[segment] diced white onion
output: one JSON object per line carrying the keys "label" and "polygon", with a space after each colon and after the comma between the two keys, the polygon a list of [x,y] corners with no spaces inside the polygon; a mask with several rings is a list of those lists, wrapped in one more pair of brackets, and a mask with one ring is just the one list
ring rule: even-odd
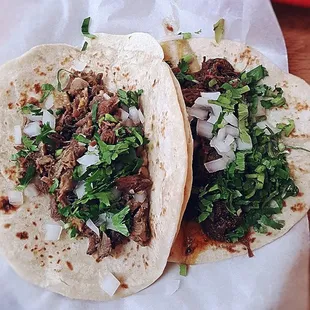
{"label": "diced white onion", "polygon": [[206,98],[208,100],[217,100],[219,97],[221,93],[219,92],[201,92],[201,97]]}
{"label": "diced white onion", "polygon": [[45,109],[47,109],[47,110],[52,108],[54,104],[54,98],[53,94],[50,94],[47,98],[44,104],[45,105]]}
{"label": "diced white onion", "polygon": [[28,115],[24,115],[31,121],[35,121],[38,122],[42,121],[43,117],[42,115],[38,115],[26,114]]}
{"label": "diced white onion", "polygon": [[138,111],[136,107],[133,106],[129,108],[129,117],[133,122],[136,125],[140,123],[140,120]]}
{"label": "diced white onion", "polygon": [[226,133],[236,138],[239,136],[239,129],[230,125],[226,125],[225,127],[226,129]]}
{"label": "diced white onion", "polygon": [[86,191],[85,188],[85,182],[79,182],[74,191],[78,198],[79,199],[80,199],[84,196]]}
{"label": "diced white onion", "polygon": [[139,108],[138,112],[139,118],[141,123],[144,124],[145,120],[144,116],[141,110]]}
{"label": "diced white onion", "polygon": [[106,100],[108,100],[112,98],[106,93],[105,93],[101,96]]}
{"label": "diced white onion", "polygon": [[230,151],[222,154],[223,158],[228,162],[226,163],[229,163],[235,160],[235,154],[233,150],[231,149]]}
{"label": "diced white onion", "polygon": [[212,139],[213,135],[212,132],[213,128],[213,124],[210,123],[204,120],[198,119],[196,129],[197,134],[202,137],[205,137],[209,139]]}
{"label": "diced white onion", "polygon": [[14,143],[16,144],[20,144],[23,142],[21,141],[22,135],[21,126],[19,125],[15,125],[14,128]]}
{"label": "diced white onion", "polygon": [[216,137],[214,137],[210,142],[210,146],[215,148],[218,154],[226,153],[230,151],[231,149],[230,145],[226,143],[225,142],[220,140]]}
{"label": "diced white onion", "polygon": [[98,145],[93,146],[89,145],[88,146],[88,152],[94,154],[98,155],[99,154]]}
{"label": "diced white onion", "polygon": [[226,136],[226,127],[219,129],[217,136],[218,140],[223,141],[224,141],[224,140]]}
{"label": "diced white onion", "polygon": [[196,108],[190,107],[192,108],[187,108],[187,112],[189,116],[192,116],[199,119],[204,120],[207,118],[210,112],[206,110],[200,109],[202,108]]}
{"label": "diced white onion", "polygon": [[120,115],[122,121],[126,121],[128,119],[129,115],[129,113],[122,109],[120,109],[121,113],[121,117]]}
{"label": "diced white onion", "polygon": [[218,171],[223,170],[226,168],[227,162],[228,161],[223,158],[221,158],[205,163],[205,167],[209,173],[213,173]]}
{"label": "diced white onion", "polygon": [[48,111],[44,109],[43,112],[43,116],[42,123],[44,124],[48,124],[49,122],[50,127],[53,129],[55,129],[56,122],[56,118]]}
{"label": "diced white onion", "polygon": [[234,142],[235,138],[234,140],[234,137],[228,134],[224,140],[224,143],[229,145],[233,144],[231,143]]}
{"label": "diced white onion", "polygon": [[23,204],[23,193],[20,191],[11,190],[9,191],[8,192],[8,199],[10,204],[15,205],[19,205]]}
{"label": "diced white onion", "polygon": [[134,194],[134,200],[138,202],[142,203],[146,200],[146,196],[147,196],[145,191],[140,191]]}
{"label": "diced white onion", "polygon": [[240,150],[251,150],[252,148],[252,142],[248,143],[243,142],[240,138],[237,138],[237,149]]}
{"label": "diced white onion", "polygon": [[23,131],[27,136],[32,137],[38,136],[41,132],[41,128],[39,122],[31,122],[24,127]]}
{"label": "diced white onion", "polygon": [[236,116],[232,113],[225,113],[224,118],[225,121],[235,127],[238,127],[238,120]]}
{"label": "diced white onion", "polygon": [[83,71],[85,68],[87,64],[87,63],[80,61],[76,59],[76,60],[73,61],[71,68],[77,71]]}
{"label": "diced white onion", "polygon": [[45,240],[48,241],[56,241],[60,239],[60,236],[63,229],[63,227],[57,223],[52,224],[48,223],[49,224],[45,224]]}
{"label": "diced white onion", "polygon": [[95,225],[91,219],[88,219],[86,222],[86,224],[92,231],[98,235],[99,238],[100,236],[99,228]]}
{"label": "diced white onion", "polygon": [[112,273],[108,272],[103,277],[102,281],[100,281],[100,286],[104,292],[105,291],[109,296],[113,296],[114,294],[117,290],[120,285],[120,282]]}
{"label": "diced white onion", "polygon": [[25,196],[29,198],[33,198],[38,196],[38,192],[34,184],[30,184],[25,188],[24,192]]}
{"label": "diced white onion", "polygon": [[78,163],[85,166],[86,168],[92,165],[94,165],[100,161],[99,156],[100,155],[94,154],[88,154],[84,155],[77,160]]}

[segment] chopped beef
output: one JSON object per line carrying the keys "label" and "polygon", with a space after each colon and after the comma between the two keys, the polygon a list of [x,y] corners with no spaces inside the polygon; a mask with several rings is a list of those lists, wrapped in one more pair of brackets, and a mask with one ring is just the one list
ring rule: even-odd
{"label": "chopped beef", "polygon": [[87,254],[90,255],[94,254],[97,250],[100,242],[100,238],[94,233],[93,233],[88,236],[89,240],[89,246],[88,244]]}
{"label": "chopped beef", "polygon": [[52,186],[53,182],[54,181],[50,178],[46,176],[43,176],[41,179],[42,182],[46,183],[47,186],[50,187]]}
{"label": "chopped beef", "polygon": [[72,116],[75,118],[81,118],[85,116],[88,111],[89,97],[87,88],[86,88],[83,90],[74,98],[73,103],[73,109]]}
{"label": "chopped beef", "polygon": [[77,127],[76,132],[78,134],[82,134],[86,136],[87,138],[92,137],[94,129],[92,121],[92,116],[90,111],[85,117],[78,121],[75,125]]}
{"label": "chopped beef", "polygon": [[39,171],[42,175],[42,173],[50,168],[53,163],[54,165],[55,160],[54,160],[53,156],[49,155],[44,155],[44,156],[37,158],[35,162],[36,163],[36,167],[37,171]]}
{"label": "chopped beef", "polygon": [[113,129],[115,126],[115,124],[104,121],[101,121],[99,132],[101,140],[108,144],[115,144],[116,142],[116,135]]}
{"label": "chopped beef", "polygon": [[36,175],[33,179],[32,181],[36,188],[39,192],[40,193],[44,194],[48,193],[49,187],[47,184],[42,181],[38,175]]}
{"label": "chopped beef", "polygon": [[92,100],[91,105],[95,103],[96,101],[98,104],[98,109],[97,113],[98,119],[108,113],[109,114],[113,114],[111,113],[115,112],[118,107],[118,101],[119,101],[117,96],[114,96],[107,100],[103,96],[99,95],[97,96],[95,96]]}
{"label": "chopped beef", "polygon": [[63,152],[61,156],[60,160],[64,167],[68,169],[70,168],[74,168],[75,167],[77,163],[77,159],[83,155],[86,151],[86,150],[85,146],[79,144],[77,140],[73,139],[74,140],[71,140],[69,145]]}
{"label": "chopped beef", "polygon": [[242,224],[243,219],[242,216],[235,216],[230,213],[227,209],[225,201],[218,201],[214,203],[212,212],[206,220],[201,223],[202,228],[205,234],[214,240],[221,241],[226,241],[226,234],[232,231]]}
{"label": "chopped beef", "polygon": [[58,211],[58,209],[56,201],[54,196],[50,195],[50,202],[51,200],[50,207],[50,212],[52,219],[53,219],[56,221],[62,220],[60,219],[62,218]]}
{"label": "chopped beef", "polygon": [[148,222],[149,216],[149,207],[147,203],[143,203],[143,204],[134,215],[132,219],[132,230],[130,236],[130,238],[141,245],[145,245],[149,242],[150,238],[150,233],[149,220]]}
{"label": "chopped beef", "polygon": [[150,189],[152,185],[152,181],[151,180],[140,175],[131,175],[127,176],[121,177],[115,181],[118,189],[122,192],[128,193],[131,189],[132,191],[137,192]]}
{"label": "chopped beef", "polygon": [[73,173],[73,169],[70,169],[61,175],[59,189],[57,199],[62,205],[66,206],[68,203],[67,198],[67,194],[74,189],[75,184],[72,178]]}
{"label": "chopped beef", "polygon": [[97,250],[98,257],[97,258],[97,262],[102,260],[103,258],[108,256],[111,252],[112,248],[111,243],[111,239],[107,236],[105,232],[102,232],[101,240],[100,241]]}
{"label": "chopped beef", "polygon": [[89,85],[89,83],[83,79],[78,77],[77,77],[70,81],[70,87],[68,91],[69,95],[73,96],[77,96],[81,90],[82,90],[88,87]]}
{"label": "chopped beef", "polygon": [[[182,91],[185,102],[187,106],[192,106],[197,98],[200,97],[200,93],[203,92],[218,91],[223,83],[229,82],[237,78],[240,74],[236,72],[230,63],[225,59],[221,58],[209,59],[207,62],[205,56],[203,59],[201,70],[192,74],[198,83],[198,84],[190,81],[186,81],[182,86]],[[209,86],[209,82],[213,79],[215,79],[217,83],[211,87]]]}
{"label": "chopped beef", "polygon": [[107,230],[107,234],[110,239],[111,239],[111,244],[113,250],[117,245],[123,244],[129,240],[128,238],[118,232],[111,230]]}

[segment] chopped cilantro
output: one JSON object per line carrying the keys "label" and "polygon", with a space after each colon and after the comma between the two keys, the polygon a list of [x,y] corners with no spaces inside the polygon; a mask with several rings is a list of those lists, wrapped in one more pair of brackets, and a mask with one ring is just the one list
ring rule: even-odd
{"label": "chopped cilantro", "polygon": [[117,94],[121,104],[123,104],[128,107],[135,106],[133,107],[139,108],[139,97],[142,95],[143,91],[144,90],[140,89],[137,91],[125,91],[121,89],[120,88],[117,92]]}
{"label": "chopped cilantro", "polygon": [[74,133],[73,138],[79,142],[86,144],[89,144],[90,142],[91,141],[84,136],[85,135],[79,134],[75,134]]}
{"label": "chopped cilantro", "polygon": [[99,103],[97,102],[95,102],[92,106],[91,114],[92,116],[92,120],[93,124],[96,124],[97,120],[97,115],[98,107]]}
{"label": "chopped cilantro", "polygon": [[55,90],[55,87],[53,85],[49,84],[42,84],[41,88],[43,92],[43,94],[39,102],[41,103],[45,101],[45,100],[51,93],[51,92]]}
{"label": "chopped cilantro", "polygon": [[208,85],[210,88],[216,85],[217,84],[217,80],[214,78],[212,79],[208,82]]}
{"label": "chopped cilantro", "polygon": [[25,175],[20,179],[19,180],[19,184],[16,188],[16,189],[21,191],[25,189],[32,179],[34,177],[36,170],[34,165],[29,165],[27,168]]}
{"label": "chopped cilantro", "polygon": [[63,150],[64,149],[57,149],[55,152],[55,157],[58,157],[62,154]]}
{"label": "chopped cilantro", "polygon": [[200,30],[193,32],[196,34],[200,34],[202,31],[202,29],[198,29]]}
{"label": "chopped cilantro", "polygon": [[85,51],[86,50],[88,46],[88,42],[86,41],[85,41],[82,47],[81,51]]}
{"label": "chopped cilantro", "polygon": [[53,193],[55,192],[59,185],[59,180],[56,178],[55,178],[52,185],[51,186],[49,190],[49,193]]}
{"label": "chopped cilantro", "polygon": [[194,77],[192,75],[188,74],[189,69],[189,65],[193,58],[193,55],[189,54],[182,57],[178,65],[178,67],[180,70],[181,71],[176,74],[176,77],[181,84],[185,82],[186,81],[193,81],[194,79]]}
{"label": "chopped cilantro", "polygon": [[277,128],[278,128],[284,131],[285,136],[287,137],[292,133],[295,128],[295,125],[294,120],[290,119],[289,120],[288,119],[289,123],[290,124],[285,124],[283,123],[277,124]]}
{"label": "chopped cilantro", "polygon": [[51,145],[52,143],[51,139],[48,137],[51,133],[55,133],[55,129],[54,131],[50,126],[48,122],[47,124],[43,124],[41,128],[41,132],[36,138],[36,143],[39,144],[41,142]]}
{"label": "chopped cilantro", "polygon": [[114,123],[118,123],[118,119],[117,121],[112,115],[107,113],[108,114],[106,114],[99,119],[98,121],[99,125],[102,121],[106,121]]}
{"label": "chopped cilantro", "polygon": [[28,104],[24,105],[21,109],[21,113],[24,114],[41,115],[43,115],[43,113],[42,109],[32,104]]}

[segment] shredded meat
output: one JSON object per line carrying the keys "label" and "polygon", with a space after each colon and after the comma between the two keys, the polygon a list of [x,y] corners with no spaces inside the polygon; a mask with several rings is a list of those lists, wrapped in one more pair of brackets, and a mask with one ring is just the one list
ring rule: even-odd
{"label": "shredded meat", "polygon": [[129,239],[123,235],[118,232],[111,230],[107,230],[107,234],[110,239],[111,239],[111,245],[113,250],[117,245],[123,244],[129,241]]}
{"label": "shredded meat", "polygon": [[[192,74],[197,82],[199,84],[187,81],[182,86],[182,91],[185,102],[188,106],[192,106],[197,98],[200,97],[200,93],[203,92],[218,91],[221,85],[234,79],[238,77],[239,73],[235,71],[231,64],[225,59],[221,58],[209,59],[207,62],[204,56],[201,70],[197,72]],[[213,79],[215,79],[217,83],[210,87],[209,82]]]}
{"label": "shredded meat", "polygon": [[51,200],[50,206],[50,210],[51,218],[55,220],[56,221],[57,221],[61,220],[61,216],[58,211],[57,202],[56,204],[55,196],[54,198],[51,194],[50,197],[50,202]]}
{"label": "shredded meat", "polygon": [[116,135],[113,129],[115,126],[115,124],[104,121],[101,121],[99,132],[101,140],[108,144],[115,144],[116,142]]}
{"label": "shredded meat", "polygon": [[97,113],[98,119],[108,113],[109,114],[113,114],[111,113],[115,112],[118,107],[118,101],[119,101],[117,96],[113,96],[113,97],[107,100],[102,96],[100,95],[94,97],[91,103],[92,104],[96,102],[98,103],[98,109]]}
{"label": "shredded meat", "polygon": [[73,169],[70,169],[63,173],[60,179],[59,191],[58,192],[57,200],[64,206],[68,204],[67,198],[67,194],[74,189],[75,184],[73,181],[72,177],[73,173]]}
{"label": "shredded meat", "polygon": [[140,175],[129,175],[131,176],[126,176],[118,178],[116,181],[117,188],[122,192],[128,193],[131,189],[132,191],[137,192],[150,189],[152,185],[152,181],[151,180]]}
{"label": "shredded meat", "polygon": [[110,255],[112,248],[111,243],[111,239],[107,236],[105,232],[102,232],[101,240],[100,240],[97,251],[98,255],[97,260],[97,262],[102,260],[103,258],[108,256],[109,255]]}
{"label": "shredded meat", "polygon": [[86,150],[85,146],[81,145],[74,139],[72,141],[71,139],[69,146],[64,150],[60,159],[61,162],[64,167],[64,168],[68,169],[73,168],[76,166],[77,162],[76,160],[84,154]]}
{"label": "shredded meat", "polygon": [[149,207],[147,203],[144,203],[138,210],[133,217],[132,222],[132,230],[130,236],[131,239],[143,246],[147,244],[150,239],[150,230],[148,218],[149,218]]}
{"label": "shredded meat", "polygon": [[76,132],[78,134],[82,134],[86,136],[88,138],[92,136],[93,134],[94,129],[92,121],[92,116],[90,111],[85,117],[78,121],[75,125],[77,127]]}
{"label": "shredded meat", "polygon": [[[73,96],[77,96],[79,94],[80,90],[82,90],[88,87],[89,85],[89,83],[83,79],[78,77],[73,79],[70,82],[70,86],[68,91],[69,95]],[[68,88],[69,84],[67,87]]]}
{"label": "shredded meat", "polygon": [[221,241],[226,241],[226,234],[232,231],[242,224],[243,219],[242,216],[235,216],[230,213],[227,209],[225,201],[218,201],[214,203],[212,212],[208,218],[203,222],[201,223],[204,233],[214,240]]}

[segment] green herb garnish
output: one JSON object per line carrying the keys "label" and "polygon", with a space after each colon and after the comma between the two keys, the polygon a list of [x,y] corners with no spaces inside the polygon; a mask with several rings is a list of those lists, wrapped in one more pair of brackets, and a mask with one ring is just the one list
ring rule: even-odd
{"label": "green herb garnish", "polygon": [[51,133],[55,133],[55,130],[51,128],[49,123],[45,124],[43,124],[41,128],[41,132],[36,138],[35,142],[38,144],[41,142],[51,145],[52,144],[52,140],[49,137],[49,136]]}
{"label": "green herb garnish", "polygon": [[32,104],[28,104],[24,105],[21,109],[21,113],[24,114],[41,115],[43,115],[43,113],[42,109]]}
{"label": "green herb garnish", "polygon": [[193,81],[194,79],[194,77],[192,75],[188,74],[189,69],[189,65],[193,58],[194,57],[190,54],[183,56],[178,65],[178,67],[180,70],[181,71],[176,74],[176,77],[181,84],[185,82],[186,81]]}
{"label": "green herb garnish", "polygon": [[179,274],[182,276],[187,276],[187,272],[188,266],[185,264],[180,264],[180,270]]}
{"label": "green herb garnish", "polygon": [[79,142],[86,144],[89,144],[91,141],[84,136],[85,135],[79,134],[75,134],[74,133],[73,138]]}
{"label": "green herb garnish", "polygon": [[56,178],[55,178],[52,185],[51,186],[49,190],[49,193],[53,193],[55,192],[59,185],[59,180]]}
{"label": "green herb garnish", "polygon": [[26,170],[26,172],[24,176],[19,181],[19,185],[15,188],[20,191],[21,191],[25,189],[32,179],[34,177],[36,170],[34,165],[29,165]]}
{"label": "green herb garnish", "polygon": [[90,17],[88,17],[84,19],[81,27],[81,31],[84,36],[87,37],[91,39],[95,39],[97,37],[94,35],[89,33],[89,29]]}
{"label": "green herb garnish", "polygon": [[179,32],[178,35],[182,35],[182,38],[185,40],[190,39],[192,36],[193,35],[189,32]]}
{"label": "green herb garnish", "polygon": [[51,92],[55,90],[55,87],[53,85],[49,84],[43,84],[42,83],[41,88],[43,92],[43,94],[39,102],[42,103],[44,102],[47,97],[51,94]]}
{"label": "green herb garnish", "polygon": [[142,95],[143,91],[144,90],[140,89],[137,91],[125,91],[121,89],[120,88],[117,92],[118,98],[119,96],[120,103],[125,105],[128,107],[135,106],[133,107],[139,108],[139,97]]}
{"label": "green herb garnish", "polygon": [[213,25],[213,29],[215,33],[215,39],[218,44],[221,40],[223,36],[224,32],[224,22],[225,22],[223,18],[221,18],[218,22]]}
{"label": "green herb garnish", "polygon": [[88,42],[86,41],[85,41],[82,47],[81,51],[85,51],[86,50],[88,46]]}

